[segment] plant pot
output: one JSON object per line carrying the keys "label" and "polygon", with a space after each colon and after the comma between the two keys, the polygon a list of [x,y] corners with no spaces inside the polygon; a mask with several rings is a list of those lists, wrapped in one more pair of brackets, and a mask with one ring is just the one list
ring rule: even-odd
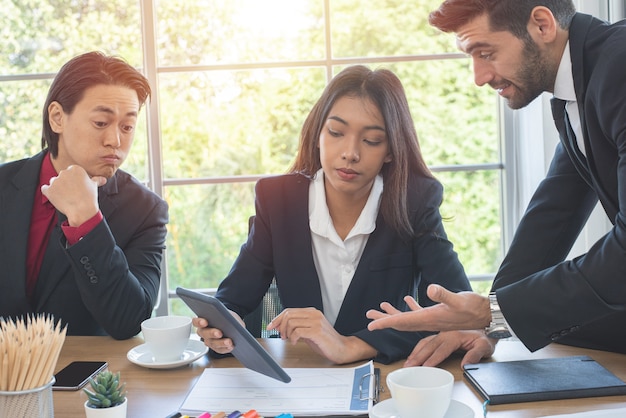
{"label": "plant pot", "polygon": [[85,410],[86,418],[127,418],[127,410],[128,398],[126,398],[122,404],[113,407],[107,408],[93,408],[87,405],[89,404],[87,400],[84,405]]}

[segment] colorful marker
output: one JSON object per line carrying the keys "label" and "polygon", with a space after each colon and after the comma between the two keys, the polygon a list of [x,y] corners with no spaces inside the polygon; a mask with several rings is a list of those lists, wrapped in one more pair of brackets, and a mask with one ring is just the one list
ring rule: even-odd
{"label": "colorful marker", "polygon": [[238,418],[242,415],[240,411],[236,410],[227,415],[227,418]]}

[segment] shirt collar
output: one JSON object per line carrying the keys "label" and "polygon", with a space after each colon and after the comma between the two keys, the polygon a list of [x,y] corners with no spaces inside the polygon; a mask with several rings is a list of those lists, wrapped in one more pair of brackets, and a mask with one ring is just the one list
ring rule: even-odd
{"label": "shirt collar", "polygon": [[[328,236],[328,228],[332,226],[332,222],[326,202],[323,169],[319,169],[315,176],[310,188],[309,197],[309,209],[310,227],[313,232],[319,235]],[[381,175],[377,175],[365,205],[356,223],[346,239],[357,234],[368,234],[374,231],[376,223],[384,183]]]}
{"label": "shirt collar", "polygon": [[[47,152],[43,159],[39,179],[39,189],[41,189],[41,186],[49,184],[51,178],[57,176],[58,174],[55,169],[52,163],[50,154],[51,153]],[[42,204],[48,203],[48,198],[42,193]]]}
{"label": "shirt collar", "polygon": [[572,69],[571,57],[569,45],[569,41],[568,41],[564,50],[557,73],[554,88],[554,97],[560,99],[567,101],[577,101],[576,97],[573,78]]}

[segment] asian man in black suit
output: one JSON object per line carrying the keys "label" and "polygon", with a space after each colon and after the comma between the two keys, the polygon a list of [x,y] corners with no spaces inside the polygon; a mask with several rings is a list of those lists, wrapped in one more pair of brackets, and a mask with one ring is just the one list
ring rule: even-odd
{"label": "asian man in black suit", "polygon": [[141,321],[151,316],[159,290],[161,261],[165,243],[168,208],[166,202],[149,190],[129,174],[118,169],[129,153],[141,107],[150,95],[150,87],[146,78],[121,58],[108,56],[98,52],[89,52],[73,58],[62,67],[51,84],[43,111],[42,151],[33,157],[0,165],[0,262],[0,316],[14,318],[32,314],[50,315],[68,325],[68,335],[108,335],[121,340],[139,333]]}

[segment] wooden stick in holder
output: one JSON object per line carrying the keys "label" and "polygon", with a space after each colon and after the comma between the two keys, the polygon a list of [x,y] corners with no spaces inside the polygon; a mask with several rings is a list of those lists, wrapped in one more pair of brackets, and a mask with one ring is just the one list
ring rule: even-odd
{"label": "wooden stick in holder", "polygon": [[21,318],[14,322],[0,317],[0,365],[2,369],[0,373],[0,391],[19,391],[28,390],[43,386],[51,380],[67,331],[67,327],[61,328],[60,320],[55,325],[52,316],[45,316],[39,315],[35,317],[30,315],[26,321]]}

